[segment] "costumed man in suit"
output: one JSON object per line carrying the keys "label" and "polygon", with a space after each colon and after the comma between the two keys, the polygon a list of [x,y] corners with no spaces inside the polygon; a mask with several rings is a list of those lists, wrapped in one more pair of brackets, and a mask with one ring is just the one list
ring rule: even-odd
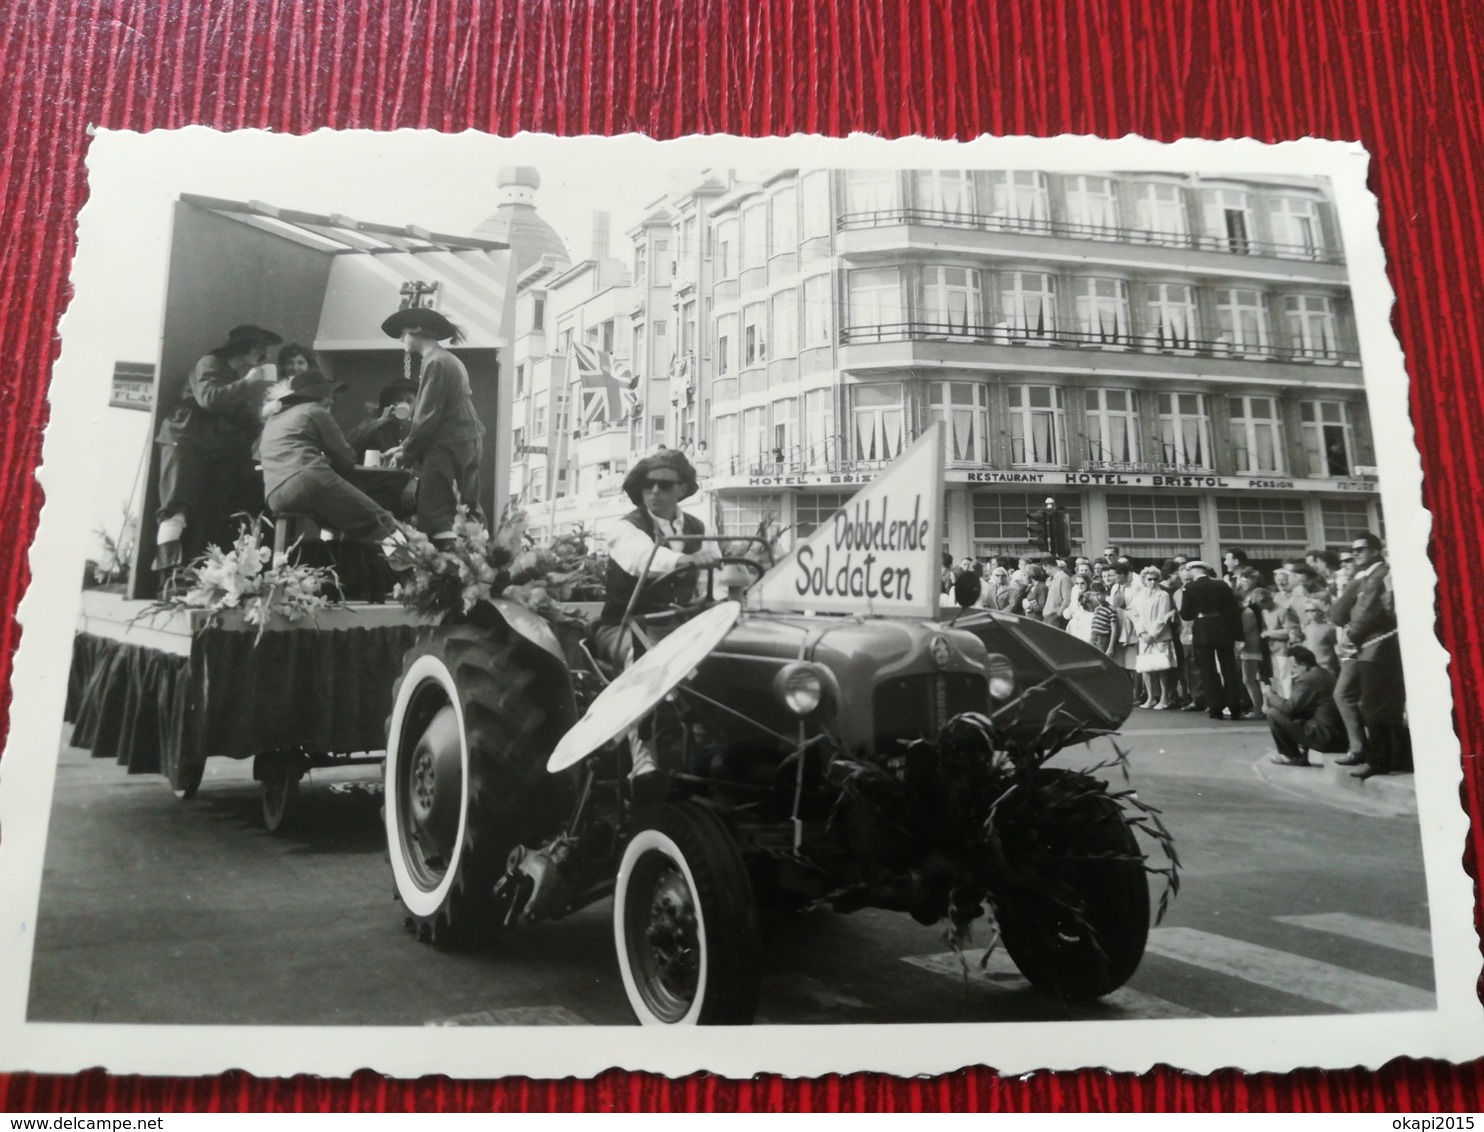
{"label": "costumed man in suit", "polygon": [[1192,622],[1192,644],[1199,670],[1207,714],[1214,719],[1221,719],[1224,705],[1233,720],[1242,719],[1242,686],[1235,648],[1242,635],[1240,604],[1232,589],[1215,577],[1215,571],[1204,561],[1192,561],[1185,566],[1192,580],[1183,588],[1180,606],[1180,619]]}
{"label": "costumed man in suit", "polygon": [[1337,652],[1353,655],[1343,660],[1336,695],[1349,735],[1349,754],[1336,762],[1355,767],[1351,776],[1363,779],[1410,767],[1410,742],[1405,721],[1405,692],[1390,571],[1378,535],[1368,532],[1354,538],[1351,549],[1355,557],[1355,573],[1330,609],[1330,621],[1338,627]]}
{"label": "costumed man in suit", "polygon": [[206,354],[195,365],[174,408],[163,421],[155,440],[161,447],[155,568],[164,594],[181,568],[190,565],[211,544],[226,547],[234,538],[231,517],[241,511],[255,516],[263,507],[263,491],[252,451],[262,425],[260,414],[268,388],[277,380],[273,366],[264,367],[269,348],[282,342],[280,335],[251,324],[232,328],[225,343]]}
{"label": "costumed man in suit", "polygon": [[[682,603],[694,592],[696,571],[717,564],[721,558],[714,546],[699,539],[707,533],[703,521],[680,510],[680,502],[698,491],[697,477],[689,460],[678,450],[664,449],[635,463],[626,476],[622,487],[636,509],[614,523],[606,533],[608,555],[605,602],[592,636],[600,657],[619,669],[627,666],[634,659],[635,634],[621,623],[637,586],[644,582],[631,614],[633,618],[664,611]],[[630,730],[631,776],[637,795],[664,789],[656,747],[642,724]],[[678,548],[666,542],[673,539],[683,540]]]}
{"label": "costumed man in suit", "polygon": [[1287,697],[1280,697],[1270,685],[1263,685],[1262,704],[1277,751],[1270,761],[1278,765],[1317,766],[1308,757],[1311,750],[1329,753],[1344,751],[1346,747],[1346,732],[1334,700],[1335,676],[1318,664],[1312,651],[1300,644],[1290,647],[1288,655],[1292,663],[1291,690]]}
{"label": "costumed man in suit", "polygon": [[384,334],[401,340],[406,353],[420,355],[418,386],[409,428],[402,444],[382,454],[390,461],[418,468],[416,526],[438,546],[446,549],[454,540],[454,525],[461,505],[474,517],[483,520],[479,502],[483,428],[474,405],[469,375],[463,363],[441,343],[445,340],[460,342],[464,334],[444,315],[431,308],[412,307],[397,311],[381,323]]}

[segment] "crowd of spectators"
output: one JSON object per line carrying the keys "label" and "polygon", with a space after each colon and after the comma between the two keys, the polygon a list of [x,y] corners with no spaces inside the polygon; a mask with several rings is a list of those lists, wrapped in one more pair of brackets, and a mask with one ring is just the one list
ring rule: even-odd
{"label": "crowd of spectators", "polygon": [[1412,768],[1391,576],[1379,537],[1363,532],[1343,550],[1320,549],[1286,558],[1262,570],[1238,547],[1226,551],[1220,571],[1206,562],[1179,555],[1161,562],[1137,562],[1110,545],[1099,557],[1065,556],[944,560],[944,601],[990,608],[1042,621],[1092,644],[1127,670],[1139,709],[1206,713],[1213,719],[1266,719],[1276,746],[1275,763],[1311,767],[1310,751],[1344,754],[1337,761],[1360,779]]}

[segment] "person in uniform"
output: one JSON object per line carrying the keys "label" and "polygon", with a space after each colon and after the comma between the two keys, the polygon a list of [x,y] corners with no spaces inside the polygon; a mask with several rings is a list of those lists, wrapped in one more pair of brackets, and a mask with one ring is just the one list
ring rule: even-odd
{"label": "person in uniform", "polygon": [[161,447],[155,568],[163,590],[168,589],[179,570],[199,557],[209,545],[227,546],[233,539],[232,516],[240,512],[255,515],[263,506],[262,489],[253,451],[261,426],[260,415],[266,392],[276,379],[273,367],[264,365],[269,348],[282,342],[278,334],[249,323],[232,328],[224,342],[197,361],[174,407],[162,422],[155,441]]}
{"label": "person in uniform", "polygon": [[1235,648],[1242,635],[1241,609],[1237,596],[1231,587],[1216,579],[1214,570],[1204,562],[1194,561],[1186,565],[1192,580],[1183,588],[1180,609],[1180,619],[1192,622],[1192,642],[1208,715],[1214,719],[1221,719],[1224,705],[1233,720],[1243,718],[1242,702],[1243,690]]}
{"label": "person in uniform", "polygon": [[415,307],[399,310],[381,323],[384,334],[400,339],[406,352],[421,356],[411,423],[404,441],[383,455],[418,470],[416,526],[436,544],[445,547],[452,544],[456,517],[461,506],[482,521],[479,502],[483,428],[474,406],[469,376],[464,364],[441,343],[462,341],[462,332],[438,310]]}
{"label": "person in uniform", "polygon": [[[719,554],[713,545],[700,541],[707,531],[701,519],[681,511],[679,503],[699,490],[692,463],[680,451],[666,449],[638,461],[626,475],[622,489],[636,507],[606,531],[608,555],[605,604],[592,633],[599,656],[617,668],[627,667],[634,657],[634,635],[622,622],[641,580],[645,586],[634,603],[632,618],[660,612],[682,603],[694,592],[696,571],[719,563]],[[629,730],[633,778],[637,790],[641,779],[658,782],[659,765],[654,744],[642,725]],[[678,547],[666,543],[672,539],[682,540]]]}

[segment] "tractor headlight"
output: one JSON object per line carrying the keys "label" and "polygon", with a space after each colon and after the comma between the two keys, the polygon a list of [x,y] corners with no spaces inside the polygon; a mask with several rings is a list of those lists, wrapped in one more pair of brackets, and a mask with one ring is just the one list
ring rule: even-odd
{"label": "tractor headlight", "polygon": [[812,666],[804,664],[790,664],[781,669],[774,678],[774,690],[789,711],[801,718],[809,715],[817,709],[822,701],[823,685],[819,674]]}
{"label": "tractor headlight", "polygon": [[989,689],[992,700],[997,701],[1008,700],[1016,691],[1016,677],[1014,669],[1009,659],[1002,654],[990,653],[987,659],[987,665],[989,680]]}

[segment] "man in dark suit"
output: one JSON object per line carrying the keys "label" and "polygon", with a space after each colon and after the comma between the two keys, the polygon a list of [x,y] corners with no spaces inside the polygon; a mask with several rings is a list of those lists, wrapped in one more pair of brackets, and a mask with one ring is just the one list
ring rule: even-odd
{"label": "man in dark suit", "polygon": [[1221,719],[1224,705],[1233,720],[1244,718],[1241,706],[1242,685],[1234,647],[1242,635],[1240,603],[1231,588],[1217,579],[1214,570],[1204,561],[1193,561],[1186,565],[1192,581],[1181,591],[1180,618],[1192,622],[1192,642],[1201,679],[1207,713],[1212,719]]}
{"label": "man in dark suit", "polygon": [[1346,750],[1346,732],[1334,700],[1335,676],[1317,664],[1314,654],[1307,647],[1294,645],[1289,648],[1288,657],[1292,664],[1291,691],[1288,697],[1280,697],[1265,683],[1262,694],[1263,707],[1277,751],[1270,761],[1280,765],[1317,766],[1309,761],[1309,751],[1338,752]]}
{"label": "man in dark suit", "polygon": [[1331,607],[1330,619],[1345,636],[1336,646],[1342,655],[1354,653],[1343,661],[1337,696],[1343,707],[1351,710],[1345,721],[1350,731],[1348,757],[1338,762],[1356,767],[1351,775],[1363,779],[1410,768],[1410,741],[1405,721],[1405,693],[1391,578],[1379,537],[1368,531],[1352,540],[1356,572]]}

